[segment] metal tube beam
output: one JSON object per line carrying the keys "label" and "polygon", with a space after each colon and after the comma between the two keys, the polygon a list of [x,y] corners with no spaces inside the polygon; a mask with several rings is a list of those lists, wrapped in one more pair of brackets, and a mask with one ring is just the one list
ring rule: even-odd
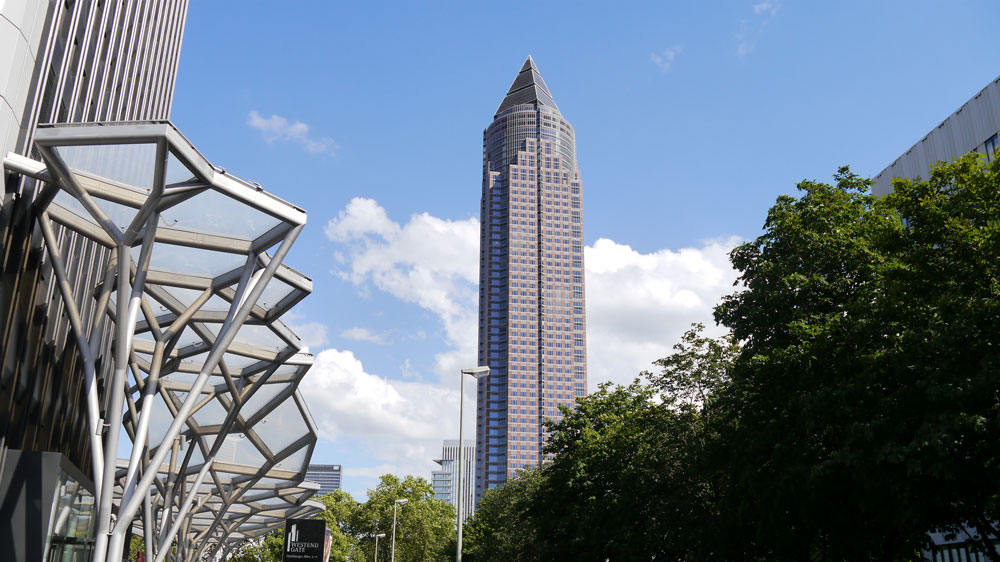
{"label": "metal tube beam", "polygon": [[101,425],[96,380],[96,373],[91,345],[84,332],[80,315],[66,275],[64,263],[59,252],[55,237],[46,213],[42,213],[38,222],[56,275],[58,287],[66,305],[66,312],[70,319],[71,327],[81,354],[84,369],[87,404],[87,415],[92,468],[95,476],[95,493],[100,494],[103,482],[98,482],[97,475],[103,474],[104,459],[100,435]]}
{"label": "metal tube beam", "polygon": [[[276,251],[272,260],[265,269],[265,273],[259,278],[263,283],[256,282],[245,298],[240,298],[241,305],[237,311],[235,305],[230,309],[236,311],[231,320],[225,323],[209,355],[201,372],[192,387],[188,397],[167,431],[165,439],[171,439],[180,432],[210,374],[221,359],[225,351],[234,339],[239,328],[262,293],[266,285],[304,226],[300,224],[291,230]],[[112,558],[120,557],[124,541],[125,525],[115,527],[107,550]],[[138,509],[139,503],[134,495],[127,504],[122,505],[119,511],[119,521],[130,521]],[[137,491],[144,494],[155,476],[155,471],[147,471],[137,486]],[[151,462],[154,467],[162,463],[167,451],[161,448],[157,450]],[[241,283],[241,293],[247,287]]]}

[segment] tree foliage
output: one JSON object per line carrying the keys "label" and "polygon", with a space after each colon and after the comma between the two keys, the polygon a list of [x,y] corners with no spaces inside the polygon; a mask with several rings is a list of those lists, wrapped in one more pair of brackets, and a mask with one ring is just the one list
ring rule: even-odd
{"label": "tree foliage", "polygon": [[[333,536],[330,560],[358,562],[374,560],[375,534],[386,533],[378,542],[379,560],[390,560],[393,501],[406,498],[409,502],[397,510],[396,560],[400,562],[448,560],[455,552],[455,512],[453,507],[433,497],[432,488],[424,478],[407,476],[403,479],[390,475],[383,475],[376,489],[368,491],[369,496],[366,502],[358,503],[349,493],[339,490],[317,498],[326,508],[317,518],[322,519]],[[263,537],[248,540],[235,549],[228,559],[234,562],[281,562],[283,546],[283,529],[278,529]]]}
{"label": "tree foliage", "polygon": [[395,559],[400,562],[448,560],[454,557],[454,543],[456,531],[456,513],[454,507],[439,499],[433,497],[433,488],[424,478],[408,476],[401,480],[394,475],[383,475],[375,489],[368,491],[368,499],[360,507],[352,521],[351,527],[365,556],[373,559],[375,535],[381,533],[387,535],[378,542],[379,560],[389,560],[392,536],[394,502],[398,499],[407,499],[407,503],[397,508]]}
{"label": "tree foliage", "polygon": [[977,530],[983,553],[996,560],[992,543],[1000,538],[1000,355],[1000,164],[970,156],[935,167],[928,180],[896,181],[894,193],[881,198],[869,194],[870,183],[842,167],[832,184],[802,181],[798,197],[781,196],[768,214],[761,237],[735,248],[730,257],[739,274],[738,289],[716,308],[716,320],[733,335],[718,339],[706,338],[697,324],[642,383],[599,389],[550,426],[546,452],[555,456],[539,468],[486,495],[467,532],[466,549],[472,560],[724,560],[767,561],[916,560],[931,531]]}
{"label": "tree foliage", "polygon": [[996,519],[997,477],[1000,436],[996,337],[999,319],[1000,167],[969,157],[936,167],[928,181],[898,181],[892,194],[881,199],[867,193],[869,183],[841,168],[833,185],[803,181],[801,198],[781,197],[769,213],[763,236],[734,250],[732,260],[747,290],[729,296],[715,314],[744,344],[734,370],[733,388],[727,399],[733,415],[724,437],[731,451],[741,509],[772,556],[793,559],[906,559],[925,542],[928,529],[957,527],[970,522],[985,530]]}

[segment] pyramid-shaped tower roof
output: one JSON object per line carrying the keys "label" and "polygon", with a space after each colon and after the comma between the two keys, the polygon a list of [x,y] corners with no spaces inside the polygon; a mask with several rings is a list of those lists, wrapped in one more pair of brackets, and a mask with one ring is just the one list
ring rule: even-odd
{"label": "pyramid-shaped tower roof", "polygon": [[532,57],[529,55],[523,65],[497,110],[497,113],[515,105],[535,103],[553,108],[557,111],[559,110]]}

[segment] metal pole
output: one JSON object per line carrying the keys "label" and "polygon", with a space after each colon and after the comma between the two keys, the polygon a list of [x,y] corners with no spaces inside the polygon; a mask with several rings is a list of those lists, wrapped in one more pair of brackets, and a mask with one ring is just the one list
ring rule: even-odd
{"label": "metal pole", "polygon": [[377,558],[378,550],[377,551],[378,544],[378,540],[379,536],[377,533],[375,536],[374,562],[377,562]]}
{"label": "metal pole", "polygon": [[391,562],[394,562],[395,537],[396,526],[397,508],[399,504],[394,502],[394,510],[393,523],[392,534],[391,557]]}
{"label": "metal pole", "polygon": [[461,562],[462,558],[462,540],[463,536],[462,505],[463,487],[462,483],[463,461],[463,433],[464,411],[464,387],[465,373],[460,371],[460,417],[458,447],[457,489],[455,490],[456,498],[457,520],[457,546],[456,561]]}

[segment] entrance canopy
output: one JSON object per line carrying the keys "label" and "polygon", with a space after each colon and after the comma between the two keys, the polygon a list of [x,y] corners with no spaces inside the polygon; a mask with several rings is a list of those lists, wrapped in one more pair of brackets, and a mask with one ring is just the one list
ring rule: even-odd
{"label": "entrance canopy", "polygon": [[[297,387],[313,361],[296,335],[279,319],[312,290],[311,279],[281,263],[307,219],[304,211],[210,164],[169,122],[40,126],[34,140],[42,163],[12,153],[3,161],[7,169],[43,180],[34,200],[38,222],[62,300],[49,312],[67,315],[81,351],[97,502],[95,560],[114,558],[135,518],[145,537],[149,562],[162,560],[174,543],[179,559],[195,559],[228,542],[269,532],[289,516],[312,516],[323,507],[310,499],[317,486],[302,482],[316,441],[316,427]],[[128,459],[119,459],[121,429],[131,442]]]}

